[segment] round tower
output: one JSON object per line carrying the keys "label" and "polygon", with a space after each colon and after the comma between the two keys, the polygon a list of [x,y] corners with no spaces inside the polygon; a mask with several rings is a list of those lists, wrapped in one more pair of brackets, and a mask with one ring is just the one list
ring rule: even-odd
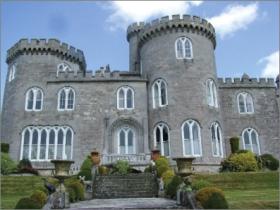
{"label": "round tower", "polygon": [[[220,163],[221,158],[213,156],[212,146],[211,127],[214,122],[218,123],[223,130],[220,111],[218,89],[214,51],[216,46],[215,31],[212,25],[201,17],[185,15],[181,18],[180,15],[173,15],[171,20],[168,16],[153,21],[144,25],[142,24],[133,24],[127,28],[127,38],[129,42],[138,34],[138,48],[141,67],[140,71],[148,78],[149,82],[148,86],[149,100],[149,121],[151,148],[156,145],[155,139],[157,134],[154,130],[156,125],[161,122],[166,124],[169,130],[170,152],[170,157],[184,156],[188,156],[187,146],[184,143],[183,131],[182,127],[187,120],[193,120],[197,122],[200,128],[201,140],[201,155],[197,155],[196,162],[197,163]],[[216,86],[216,103],[209,102],[209,94],[207,90],[209,81],[211,81],[211,86]],[[164,85],[157,86],[155,91],[154,86],[159,80],[164,81]],[[155,105],[155,98],[161,97],[159,106]],[[159,89],[163,87],[167,89],[166,93]],[[161,96],[166,95],[166,99]],[[222,152],[225,153],[225,148]],[[196,156],[194,154],[189,156]],[[130,46],[130,49],[134,48]]]}

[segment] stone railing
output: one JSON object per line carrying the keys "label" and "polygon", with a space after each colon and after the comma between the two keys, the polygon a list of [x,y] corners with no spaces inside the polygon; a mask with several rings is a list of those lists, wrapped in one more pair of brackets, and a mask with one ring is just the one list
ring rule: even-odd
{"label": "stone railing", "polygon": [[125,160],[129,162],[129,164],[134,165],[142,165],[149,164],[151,159],[150,154],[129,154],[125,155],[117,154],[104,154],[102,155],[102,159],[101,161],[103,165],[104,165],[112,164],[119,160]]}

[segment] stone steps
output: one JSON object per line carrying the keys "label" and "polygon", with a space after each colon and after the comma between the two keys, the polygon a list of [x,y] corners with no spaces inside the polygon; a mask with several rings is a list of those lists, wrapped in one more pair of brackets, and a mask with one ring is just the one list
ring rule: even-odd
{"label": "stone steps", "polygon": [[158,186],[157,181],[155,175],[148,173],[143,173],[139,174],[117,175],[97,175],[95,181],[93,185],[93,198],[98,198],[102,199],[107,198],[143,198],[156,197],[158,193]]}

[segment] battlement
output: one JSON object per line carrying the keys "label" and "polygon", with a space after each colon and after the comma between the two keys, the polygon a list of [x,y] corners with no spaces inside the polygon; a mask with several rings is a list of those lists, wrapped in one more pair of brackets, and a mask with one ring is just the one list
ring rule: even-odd
{"label": "battlement", "polygon": [[127,40],[129,41],[130,37],[131,37],[138,33],[140,36],[140,42],[144,42],[151,37],[156,34],[159,34],[168,30],[176,29],[180,28],[187,31],[196,32],[207,37],[213,42],[214,47],[215,49],[216,43],[215,34],[215,30],[211,23],[204,19],[197,16],[185,15],[182,16],[178,15],[172,15],[171,19],[167,16],[157,19],[147,23],[142,22],[138,23],[134,23],[129,26],[128,25],[127,34]]}
{"label": "battlement", "polygon": [[276,87],[275,80],[272,78],[247,78],[241,77],[243,78],[218,78],[218,84],[220,88],[274,88]]}
{"label": "battlement", "polygon": [[56,39],[30,39],[32,40],[25,39],[21,39],[12,47],[8,50],[7,55],[6,62],[9,63],[19,55],[23,53],[52,53],[63,56],[75,62],[79,63],[82,69],[85,70],[86,68],[86,63],[84,55],[82,51],[71,46]]}

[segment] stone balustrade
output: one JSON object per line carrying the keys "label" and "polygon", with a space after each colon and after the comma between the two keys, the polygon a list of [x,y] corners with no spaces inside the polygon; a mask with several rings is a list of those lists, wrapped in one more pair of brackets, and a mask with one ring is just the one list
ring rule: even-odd
{"label": "stone balustrade", "polygon": [[103,154],[101,158],[102,158],[101,162],[103,165],[107,165],[112,164],[119,160],[124,160],[128,161],[130,165],[144,165],[149,164],[151,159],[150,154],[145,154],[141,153],[143,154]]}

